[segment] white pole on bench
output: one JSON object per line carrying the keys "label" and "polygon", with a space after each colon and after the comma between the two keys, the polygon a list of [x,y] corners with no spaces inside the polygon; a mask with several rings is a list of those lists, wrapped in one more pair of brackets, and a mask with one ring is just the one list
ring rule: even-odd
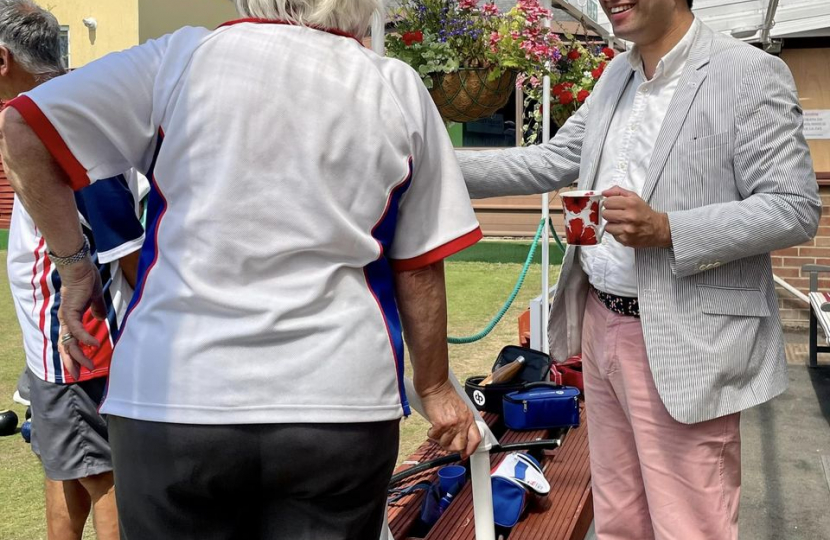
{"label": "white pole on bench", "polygon": [[471,482],[472,484],[476,540],[495,540],[495,530],[490,469],[489,450],[482,448],[483,443],[470,458]]}
{"label": "white pole on bench", "polygon": [[[546,193],[542,195],[542,219],[544,220],[541,250],[542,296],[542,311],[540,335],[542,336],[541,345],[541,351],[547,355],[551,351],[548,337],[548,332],[550,312],[550,281],[549,277],[550,267],[549,247],[550,243],[550,194]],[[543,80],[542,117],[542,143],[547,144],[550,139],[550,103],[551,83],[549,75],[544,75]],[[542,6],[549,10],[553,9],[551,0],[542,0]],[[550,19],[545,19],[545,25],[550,27]]]}
{"label": "white pole on bench", "polygon": [[[498,440],[484,421],[479,412],[472,403],[454,374],[450,371],[449,378],[458,393],[472,412],[482,437],[482,441],[476,451],[470,458],[471,481],[473,493],[473,503],[475,519],[475,540],[495,540],[495,532],[490,471],[489,452],[494,445],[498,444]],[[422,404],[415,390],[411,379],[407,377],[404,381],[405,389],[411,408],[426,418],[424,414]],[[394,540],[387,527],[381,536],[381,540]]]}
{"label": "white pole on bench", "polygon": [[[472,412],[482,437],[482,441],[476,451],[470,458],[470,465],[475,521],[476,540],[495,540],[495,530],[490,473],[489,451],[498,441],[468,397],[466,393],[454,374],[450,372],[450,380],[458,393]],[[375,12],[371,26],[372,50],[381,56],[385,55],[385,2],[381,0],[379,10]],[[411,407],[424,417],[423,408],[410,378],[405,378],[405,388]],[[388,524],[388,509],[384,516],[384,525],[381,532],[380,540],[394,540],[391,530]]]}

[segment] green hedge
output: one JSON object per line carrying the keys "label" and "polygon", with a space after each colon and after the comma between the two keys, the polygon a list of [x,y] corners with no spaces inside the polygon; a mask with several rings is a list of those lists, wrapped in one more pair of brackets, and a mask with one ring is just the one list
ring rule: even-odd
{"label": "green hedge", "polygon": [[[513,263],[524,264],[531,244],[531,241],[490,241],[484,240],[465,250],[450,257],[449,261],[472,262],[505,263]],[[560,265],[562,261],[562,254],[556,244],[550,243],[550,264]],[[541,247],[537,247],[534,257],[534,263],[539,264],[541,260]]]}

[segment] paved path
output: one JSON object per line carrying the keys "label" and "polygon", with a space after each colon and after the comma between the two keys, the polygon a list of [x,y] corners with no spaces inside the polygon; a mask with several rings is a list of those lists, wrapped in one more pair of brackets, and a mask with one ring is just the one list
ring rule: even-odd
{"label": "paved path", "polygon": [[830,400],[830,355],[821,355],[819,369],[806,368],[807,350],[806,336],[791,333],[788,337],[787,355],[790,366],[790,388],[785,394],[771,402],[744,413],[742,420],[743,482],[740,523],[742,540],[830,540],[830,469]]}

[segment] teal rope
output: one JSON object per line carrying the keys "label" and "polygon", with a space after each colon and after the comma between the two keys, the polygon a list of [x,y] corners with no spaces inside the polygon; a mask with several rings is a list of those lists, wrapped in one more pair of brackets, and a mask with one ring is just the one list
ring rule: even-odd
{"label": "teal rope", "polygon": [[527,257],[518,280],[506,302],[496,315],[483,330],[471,336],[465,337],[448,337],[447,340],[449,344],[468,344],[473,343],[482,339],[492,332],[495,327],[501,320],[511,306],[523,284],[534,256],[536,248],[545,225],[545,220],[541,219]]}
{"label": "teal rope", "polygon": [[549,218],[550,231],[553,236],[555,240],[557,245],[562,253],[563,255],[566,251],[566,247],[563,244],[560,238],[556,232],[553,226],[552,220],[553,219]]}

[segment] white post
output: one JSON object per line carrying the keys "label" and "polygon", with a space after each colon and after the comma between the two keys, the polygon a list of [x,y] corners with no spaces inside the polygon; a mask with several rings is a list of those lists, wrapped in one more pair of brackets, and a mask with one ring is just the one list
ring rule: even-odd
{"label": "white post", "polygon": [[380,56],[385,56],[385,2],[381,0],[379,10],[375,11],[373,16],[371,28],[372,50]]}
{"label": "white post", "polygon": [[[550,288],[549,273],[549,242],[550,238],[549,219],[550,212],[549,203],[549,194],[542,194],[542,219],[544,220],[541,250],[542,294],[542,311],[540,335],[541,336],[542,352],[548,354],[550,349],[548,337],[548,332],[550,313],[550,301],[549,292]],[[543,82],[542,119],[543,117],[542,138],[543,144],[549,143],[550,135],[550,76],[544,76]]]}
{"label": "white post", "polygon": [[[548,335],[550,308],[549,248],[550,234],[549,221],[550,211],[549,204],[550,200],[549,194],[542,194],[542,219],[544,220],[541,251],[542,293],[542,311],[540,335],[541,336],[542,352],[548,354],[550,350]],[[550,139],[550,77],[546,75],[543,79],[542,120],[542,143],[547,144]],[[552,9],[551,0],[542,0],[543,8]],[[549,27],[550,19],[544,23]]]}
{"label": "white post", "polygon": [[[474,453],[470,458],[470,468],[474,507],[475,535],[476,540],[495,540],[495,532],[490,471],[489,451],[498,441],[470,400],[456,376],[450,371],[450,381],[456,390],[473,414],[482,437],[481,443]],[[404,382],[406,394],[413,410],[425,417],[423,406],[410,378],[405,376]],[[381,534],[381,540],[387,540],[389,536],[388,531]]]}
{"label": "white post", "polygon": [[495,540],[495,530],[489,455],[489,451],[483,448],[483,443],[477,451],[470,456],[470,465],[475,523],[475,540]]}
{"label": "white post", "polygon": [[[495,540],[495,530],[490,472],[489,449],[498,441],[471,402],[453,373],[450,378],[456,390],[473,413],[482,436],[482,441],[474,454],[470,458],[470,467],[475,519],[475,540]],[[381,56],[385,55],[385,6],[382,0],[380,8],[374,15],[371,29],[372,41],[372,50]],[[405,382],[406,391],[409,396],[411,407],[423,415],[423,409],[410,379],[406,377]],[[384,523],[384,529],[381,533],[381,540],[393,540],[388,524]]]}

